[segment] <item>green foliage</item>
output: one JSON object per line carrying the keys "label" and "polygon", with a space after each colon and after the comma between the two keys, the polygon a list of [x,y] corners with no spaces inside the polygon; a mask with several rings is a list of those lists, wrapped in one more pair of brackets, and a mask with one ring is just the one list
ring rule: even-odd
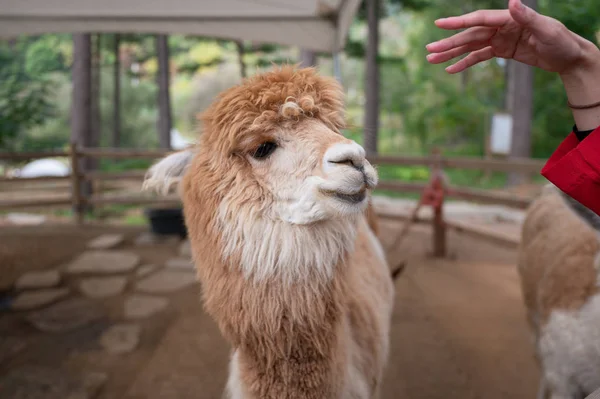
{"label": "green foliage", "polygon": [[0,148],[14,150],[16,141],[20,134],[26,130],[41,124],[52,115],[53,105],[49,98],[49,94],[52,89],[52,83],[50,79],[37,73],[33,60],[48,61],[47,53],[41,54],[41,47],[30,44],[28,40],[21,38],[11,45],[5,44],[0,44]]}
{"label": "green foliage", "polygon": [[[495,61],[483,63],[471,69],[467,75],[447,75],[443,65],[430,65],[426,60],[425,44],[448,36],[450,32],[438,29],[433,23],[436,18],[461,14],[481,8],[506,8],[506,0],[468,0],[460,2],[441,0],[381,0],[379,62],[381,75],[379,148],[385,153],[427,153],[433,145],[441,147],[445,154],[481,155],[492,114],[504,108],[505,77],[503,66]],[[54,34],[20,39],[11,45],[0,43],[0,146],[4,149],[24,150],[66,147],[70,134],[71,80],[72,45],[71,36]],[[171,89],[174,126],[188,136],[199,129],[197,115],[208,106],[219,92],[240,81],[237,48],[233,41],[173,34],[169,38],[172,72]],[[156,56],[155,36],[146,34],[123,34],[121,38],[122,71],[121,76],[121,146],[147,148],[157,146]],[[535,70],[533,137],[533,157],[547,157],[568,132],[573,123],[561,82],[556,75]],[[348,128],[344,134],[360,143],[363,137],[364,77],[364,57],[367,34],[364,1],[351,28],[341,64],[346,93]],[[540,11],[560,20],[577,33],[593,41],[600,26],[600,9],[594,0],[539,1]],[[113,35],[101,35],[101,115],[102,145],[110,145],[113,125]],[[249,76],[277,64],[297,61],[298,49],[278,45],[244,42],[244,60]],[[381,169],[385,177],[403,180],[427,179],[425,174],[412,169]],[[102,169],[113,170],[147,167],[134,162],[102,163]],[[466,172],[452,171],[452,180],[479,183],[481,176]],[[320,71],[330,74],[333,70],[329,54],[319,54]],[[494,178],[486,184],[499,184],[502,180]]]}

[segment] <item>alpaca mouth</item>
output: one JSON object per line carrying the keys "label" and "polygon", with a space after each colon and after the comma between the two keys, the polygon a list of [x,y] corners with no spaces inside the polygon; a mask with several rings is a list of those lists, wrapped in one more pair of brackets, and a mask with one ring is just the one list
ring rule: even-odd
{"label": "alpaca mouth", "polygon": [[324,193],[332,196],[341,201],[353,204],[357,204],[363,202],[367,194],[364,188],[359,191],[355,193],[350,194],[337,191],[329,191],[331,190],[324,191]]}
{"label": "alpaca mouth", "polygon": [[337,198],[343,201],[355,204],[362,202],[366,197],[366,190],[362,190],[359,192],[354,194],[350,194],[336,193],[333,195]]}

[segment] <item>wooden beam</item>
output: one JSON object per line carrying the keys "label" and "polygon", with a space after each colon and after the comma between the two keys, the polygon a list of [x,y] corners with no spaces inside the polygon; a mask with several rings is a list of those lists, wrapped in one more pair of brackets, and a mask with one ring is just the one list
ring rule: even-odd
{"label": "wooden beam", "polygon": [[69,180],[71,176],[39,176],[41,177],[23,178],[10,178],[0,177],[0,184],[13,183],[17,183],[25,184],[33,182],[60,182]]}
{"label": "wooden beam", "polygon": [[497,231],[487,227],[479,226],[456,220],[447,220],[446,223],[447,227],[462,233],[475,237],[484,238],[492,241],[498,244],[514,248],[518,247],[520,241],[519,237]]}
{"label": "wooden beam", "polygon": [[451,197],[459,198],[488,204],[503,205],[509,206],[521,209],[526,209],[533,199],[528,197],[519,196],[514,194],[506,193],[495,193],[484,190],[460,187],[452,187],[448,195]]}
{"label": "wooden beam", "polygon": [[[443,168],[449,168],[479,170],[488,170],[500,172],[509,172],[514,171],[532,173],[539,173],[547,161],[540,159],[514,158],[510,160],[483,159],[478,157],[442,157],[439,162]],[[436,162],[436,158],[432,156],[368,156],[368,160],[373,164],[382,165],[411,166],[431,166]]]}
{"label": "wooden beam", "polygon": [[40,151],[36,152],[21,152],[17,153],[13,152],[0,152],[0,160],[17,161],[25,161],[35,159],[47,158],[62,157],[68,157],[69,153],[65,151]]}
{"label": "wooden beam", "polygon": [[89,172],[84,174],[83,178],[87,180],[117,180],[142,179],[145,177],[146,171],[137,171],[133,171],[117,172],[105,172],[99,171]]}
{"label": "wooden beam", "polygon": [[387,190],[401,192],[421,193],[427,185],[425,183],[405,182],[390,181],[386,180],[385,181],[381,181],[376,185],[376,190]]}
{"label": "wooden beam", "polygon": [[148,150],[126,149],[95,148],[82,148],[78,152],[79,156],[83,156],[93,158],[149,158],[147,159],[159,158],[167,155],[173,151],[167,150]]}
{"label": "wooden beam", "polygon": [[181,201],[178,196],[158,197],[134,196],[130,195],[128,196],[93,196],[89,199],[89,203],[96,205],[119,204],[169,204],[180,205]]}
{"label": "wooden beam", "polygon": [[45,199],[41,198],[25,200],[21,199],[15,200],[0,200],[0,209],[29,208],[42,208],[50,206],[61,206],[68,207],[72,202],[71,195],[66,197]]}

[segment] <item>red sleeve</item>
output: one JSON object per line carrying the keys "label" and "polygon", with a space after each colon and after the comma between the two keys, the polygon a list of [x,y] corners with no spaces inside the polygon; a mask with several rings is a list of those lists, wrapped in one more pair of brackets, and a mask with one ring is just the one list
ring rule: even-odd
{"label": "red sleeve", "polygon": [[600,214],[600,128],[598,128],[580,142],[573,132],[565,139],[549,159],[540,173],[561,190],[597,214]]}

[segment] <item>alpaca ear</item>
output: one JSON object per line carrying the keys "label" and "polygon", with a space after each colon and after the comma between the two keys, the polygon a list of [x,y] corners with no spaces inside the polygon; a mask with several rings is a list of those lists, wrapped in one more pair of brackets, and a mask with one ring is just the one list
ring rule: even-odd
{"label": "alpaca ear", "polygon": [[153,191],[163,195],[167,195],[172,187],[180,182],[187,170],[197,150],[197,147],[191,147],[184,150],[173,153],[161,159],[152,166],[146,173],[142,187],[143,191]]}

